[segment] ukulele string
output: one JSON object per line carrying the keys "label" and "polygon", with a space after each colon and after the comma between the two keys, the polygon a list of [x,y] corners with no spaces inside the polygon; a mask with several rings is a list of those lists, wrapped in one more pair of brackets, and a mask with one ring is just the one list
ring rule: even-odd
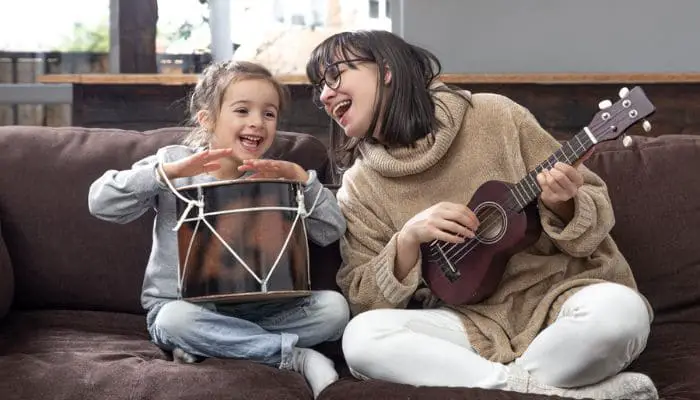
{"label": "ukulele string", "polygon": [[[436,240],[431,246],[432,251],[431,256],[437,255],[439,259],[442,254],[438,251],[434,249],[435,246],[439,247],[447,258],[454,263],[452,258],[455,254],[459,255],[460,251],[476,240],[474,247],[479,243],[480,236],[477,232],[475,236],[464,243],[447,243],[442,247]],[[502,220],[500,212],[496,211],[488,210],[484,216],[482,224],[478,230],[486,231],[495,226],[500,225]],[[512,198],[509,198],[504,204],[504,209],[507,213],[510,212],[517,211],[513,208],[513,204],[507,204],[512,202]],[[456,248],[457,249],[455,253],[451,254]],[[470,248],[467,252],[471,251]],[[493,217],[495,213],[495,219]]]}
{"label": "ukulele string", "polygon": [[[487,231],[496,225],[500,225],[502,220],[501,216],[501,212],[489,208],[481,219],[482,223],[479,229],[481,231]],[[452,256],[451,252],[456,248],[458,253],[466,246],[475,240],[479,240],[481,237],[477,232],[475,237],[470,239],[467,243],[447,243],[443,246],[436,242],[433,243],[433,246],[438,246],[443,253],[448,257]],[[515,207],[516,196],[512,187],[509,190],[510,195],[506,199],[501,198],[498,203],[502,203],[504,211],[506,211],[506,214],[518,211]],[[441,256],[440,252],[435,250],[431,245],[432,250],[431,255],[434,256],[436,255]],[[550,167],[553,167],[552,161],[549,159],[546,160]],[[520,206],[519,201],[516,206]]]}
{"label": "ukulele string", "polygon": [[[479,236],[478,234],[466,242],[461,244],[446,243],[444,247],[437,241],[433,241],[429,247],[431,250],[431,256],[436,255],[435,246],[442,250],[450,262],[454,263],[458,262],[473,250],[479,243]],[[496,211],[490,211],[484,216],[484,220],[486,228],[490,228],[496,223],[501,221],[500,212]],[[509,191],[510,196],[505,201],[502,197],[499,202],[503,202],[506,213],[516,211],[513,207],[512,201],[514,200],[514,195],[512,187]],[[611,123],[622,111],[613,114],[608,120],[602,121],[596,124],[591,124],[591,128],[596,129],[608,123]],[[449,253],[456,248],[458,249],[456,254],[460,258],[455,261],[452,260],[453,255]],[[579,144],[572,155],[576,155],[576,152],[581,149],[586,149],[579,140]],[[562,151],[563,155],[568,159],[565,149],[562,147],[557,151]],[[553,168],[552,162],[549,157],[546,161]],[[467,251],[460,255],[465,248]],[[443,249],[450,247],[446,252]],[[496,218],[492,217],[496,214]],[[506,206],[509,202],[510,204]]]}
{"label": "ukulele string", "polygon": [[[480,243],[478,240],[479,236],[475,234],[475,237],[462,244],[454,244],[446,243],[445,247],[441,246],[438,241],[433,241],[429,247],[432,250],[437,246],[442,250],[447,247],[451,247],[445,254],[445,255],[451,263],[457,263],[467,255]],[[494,220],[501,221],[500,212],[496,211],[493,211],[484,217],[484,221],[489,221],[487,227],[493,226]],[[612,117],[597,124],[591,124],[591,128],[595,130],[605,124],[614,122],[614,121],[618,115],[622,114],[622,110],[611,115]],[[466,249],[465,253],[460,255],[456,261],[452,259],[452,255],[446,254],[456,247],[458,247],[457,256]],[[512,187],[509,191],[510,195],[506,201],[501,198],[500,202],[506,203],[514,201],[514,198]],[[511,205],[504,207],[506,209],[506,213],[516,211]],[[579,140],[579,145],[577,149],[574,150],[574,156],[579,149],[586,149]],[[568,159],[565,151],[562,146],[558,151],[562,151],[563,155]],[[553,168],[552,161],[548,158],[546,162]],[[435,256],[436,251],[431,251],[431,256]],[[496,219],[491,218],[494,214],[498,214]]]}
{"label": "ukulele string", "polygon": [[[447,257],[448,253],[456,247],[461,246],[458,252],[463,249],[475,240],[479,239],[479,235],[477,235],[465,243],[459,244],[449,243],[445,243],[445,246],[440,245],[438,240],[433,241],[429,247],[432,251],[430,256],[441,255],[435,251],[435,246],[437,246],[444,251]],[[484,216],[484,222],[488,221],[489,223],[485,224],[486,228],[492,227],[494,223],[501,220],[500,215],[501,213],[497,211],[492,211]],[[595,124],[591,124],[591,128],[595,130],[607,123],[615,122],[617,116],[623,113],[621,112],[616,112],[607,120]],[[505,203],[514,200],[515,196],[512,187],[509,191],[510,195],[508,199],[501,198],[498,203]],[[569,144],[573,151],[572,157],[581,149],[583,149],[585,154],[585,146],[580,140],[576,149],[575,149]],[[550,168],[553,167],[552,160],[557,158],[556,153],[551,157],[544,161],[549,164]],[[564,147],[562,147],[557,151],[562,153],[568,161],[569,158]],[[511,203],[509,206],[503,207],[510,211],[516,211]],[[492,218],[494,214],[498,214],[496,219]],[[443,250],[448,247],[451,247],[446,251]]]}
{"label": "ukulele string", "polygon": [[[459,245],[453,247],[457,247],[456,253],[449,255],[445,254],[449,261],[454,264],[458,263],[465,257],[481,243],[478,239],[478,235],[475,235],[475,237],[460,246]],[[509,213],[517,212],[518,210],[514,209],[512,204],[506,207],[504,203],[504,209],[506,212],[506,216],[503,218],[506,220]],[[495,213],[500,214],[495,218],[491,218],[490,217],[491,221],[496,220],[501,221],[500,212],[495,211],[490,214],[492,215]],[[505,203],[512,202],[514,198],[512,196]],[[552,166],[551,161],[547,160],[551,168]],[[493,227],[493,222],[488,225]],[[457,256],[456,260],[452,258]],[[520,205],[518,202],[518,206]],[[512,195],[512,188],[511,193]]]}
{"label": "ukulele string", "polygon": [[[432,257],[436,255],[441,256],[440,252],[434,250],[434,246],[438,246],[446,258],[452,263],[457,263],[472,251],[482,241],[478,240],[482,237],[477,232],[474,237],[463,243],[446,243],[443,247],[437,242],[433,242],[430,247],[433,251],[431,253]],[[502,225],[504,219],[507,219],[508,214],[519,211],[514,207],[515,195],[512,188],[509,191],[510,196],[505,200],[501,199],[498,203],[502,203],[506,216],[502,219],[500,211],[489,209],[483,217],[483,221],[479,228],[479,231],[488,232],[489,229],[495,226],[498,227]],[[551,161],[547,160],[547,162],[551,165]],[[454,257],[458,257],[455,261]],[[519,202],[517,205],[520,206]]]}
{"label": "ukulele string", "polygon": [[[445,247],[436,242],[436,244],[448,259],[453,264],[458,262],[471,252],[480,242],[478,232],[474,237],[464,243],[446,243]],[[502,224],[501,212],[495,210],[489,210],[484,216],[483,222],[484,228],[479,227],[481,231],[488,231],[488,229]],[[514,192],[512,187],[509,191],[510,195],[505,199],[501,198],[498,203],[503,203],[503,208],[506,213],[505,220],[508,214],[519,211],[514,206],[513,202],[516,201]],[[551,167],[553,167],[551,157],[544,161]],[[584,146],[579,146],[574,152],[577,151]],[[456,253],[450,254],[456,248]],[[430,255],[436,255],[435,250]],[[453,257],[460,257],[455,261]],[[566,157],[565,149],[563,152]],[[516,205],[520,206],[519,201]]]}
{"label": "ukulele string", "polygon": [[[474,237],[465,243],[447,243],[443,246],[438,243],[435,243],[451,262],[456,262],[449,258],[453,256],[452,251],[456,248],[457,255],[472,242],[477,241],[472,248],[467,249],[467,254],[479,243],[483,237],[478,233],[479,231],[486,232],[491,228],[495,226],[501,226],[509,214],[520,211],[515,206],[522,207],[514,191],[515,187],[511,187],[508,191],[510,195],[505,199],[503,197],[499,199],[498,204],[502,204],[505,214],[504,218],[501,218],[502,214],[498,209],[489,208],[480,220],[482,221],[479,228]],[[556,154],[543,162],[548,164],[552,168],[553,166],[553,159],[556,159]],[[431,253],[432,256],[438,255],[438,259],[441,252],[433,250]],[[464,256],[461,256],[457,262]]]}

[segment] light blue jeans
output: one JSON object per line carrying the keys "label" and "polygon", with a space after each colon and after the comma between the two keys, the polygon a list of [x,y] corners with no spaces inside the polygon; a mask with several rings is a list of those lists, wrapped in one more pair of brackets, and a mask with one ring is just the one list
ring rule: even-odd
{"label": "light blue jeans", "polygon": [[231,358],[251,360],[285,369],[291,369],[292,351],[293,347],[311,347],[323,342],[339,340],[349,320],[349,308],[346,300],[340,293],[333,291],[314,291],[310,296],[289,300],[270,301],[224,306],[212,304],[195,304],[180,300],[165,302],[151,309],[147,316],[147,327],[154,343],[167,352],[179,348],[190,354],[202,357]]}

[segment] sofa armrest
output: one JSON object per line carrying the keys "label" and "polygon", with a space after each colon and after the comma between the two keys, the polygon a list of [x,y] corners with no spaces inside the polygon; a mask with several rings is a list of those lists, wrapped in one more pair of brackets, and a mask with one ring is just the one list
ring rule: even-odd
{"label": "sofa armrest", "polygon": [[2,319],[8,312],[11,306],[14,295],[14,278],[13,267],[2,234],[2,227],[0,223],[0,319]]}

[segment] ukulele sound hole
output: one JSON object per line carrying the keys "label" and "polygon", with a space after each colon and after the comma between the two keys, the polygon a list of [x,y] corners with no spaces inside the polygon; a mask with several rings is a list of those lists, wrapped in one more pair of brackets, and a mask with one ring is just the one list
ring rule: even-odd
{"label": "ukulele sound hole", "polygon": [[474,212],[480,222],[479,228],[477,229],[476,238],[480,243],[489,244],[494,243],[502,239],[507,229],[507,220],[505,210],[498,204],[494,202],[486,202],[479,205]]}

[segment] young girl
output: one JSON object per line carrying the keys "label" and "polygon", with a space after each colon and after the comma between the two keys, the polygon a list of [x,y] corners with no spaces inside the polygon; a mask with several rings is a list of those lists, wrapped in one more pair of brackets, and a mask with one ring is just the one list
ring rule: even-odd
{"label": "young girl", "polygon": [[315,170],[305,171],[298,165],[290,162],[258,159],[270,148],[275,136],[279,114],[283,109],[286,91],[263,66],[247,62],[225,62],[209,66],[196,86],[190,102],[190,111],[199,126],[185,139],[185,144],[168,146],[134,164],[130,170],[108,170],[90,186],[89,207],[92,214],[103,220],[124,223],[134,220],[152,208],[157,211],[151,256],[146,269],[141,301],[147,312],[147,326],[154,342],[163,349],[171,351],[178,361],[194,362],[197,357],[242,358],[301,372],[306,377],[315,395],[338,378],[332,361],[308,348],[322,342],[339,340],[349,317],[347,302],[341,294],[331,291],[316,291],[310,296],[296,300],[246,304],[219,309],[215,304],[197,305],[178,299],[178,249],[175,228],[176,220],[175,197],[164,178],[178,186],[239,178],[245,174],[284,178],[304,182],[305,208],[313,211],[306,220],[309,238],[323,246],[338,240],[345,231],[345,223],[332,193],[319,182]]}
{"label": "young girl", "polygon": [[414,310],[404,309],[413,297],[429,308],[436,300],[428,288],[421,287],[421,244],[437,239],[457,244],[473,237],[481,222],[467,206],[477,187],[489,179],[515,183],[559,148],[558,142],[542,129],[531,113],[508,98],[493,94],[473,94],[448,88],[438,80],[441,65],[434,55],[386,31],[336,33],[315,48],[307,65],[307,76],[319,89],[319,101],[348,137],[346,170],[337,197],[349,225],[341,246],[343,264],[336,278],[355,314],[343,336],[343,351],[353,375],[415,385],[477,387],[572,397],[650,399],[658,396],[651,380],[643,374],[622,372],[644,350],[650,330],[651,310],[643,296],[638,293],[631,269],[609,235],[615,220],[604,182],[587,168],[559,163],[541,173],[537,180],[542,190],[537,200],[544,232],[535,245],[513,256],[495,293],[477,304]]}

